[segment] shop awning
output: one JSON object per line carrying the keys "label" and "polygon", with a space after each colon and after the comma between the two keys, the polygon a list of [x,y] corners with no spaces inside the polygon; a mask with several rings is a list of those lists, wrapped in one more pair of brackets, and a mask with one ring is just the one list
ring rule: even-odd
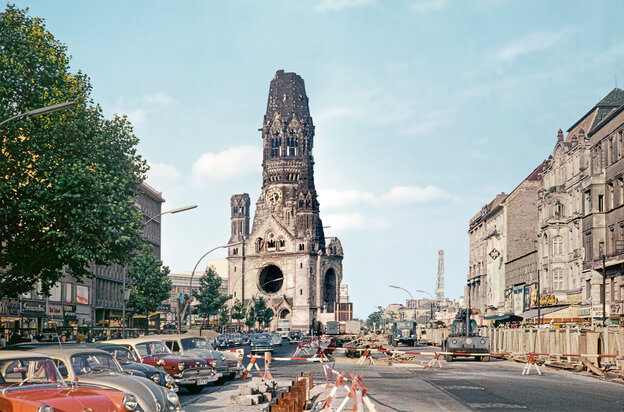
{"label": "shop awning", "polygon": [[[543,318],[546,314],[550,314],[550,313],[558,311],[562,309],[568,308],[568,306],[559,306],[555,307],[544,307],[540,309],[541,313],[540,313]],[[538,311],[536,307],[535,309],[531,309],[520,314],[520,316],[524,318],[525,319],[532,319],[537,317],[538,313]]]}

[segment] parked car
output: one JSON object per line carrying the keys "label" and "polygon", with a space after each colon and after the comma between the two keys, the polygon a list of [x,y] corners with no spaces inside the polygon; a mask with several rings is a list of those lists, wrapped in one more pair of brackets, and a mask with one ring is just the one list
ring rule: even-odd
{"label": "parked car", "polygon": [[234,333],[229,334],[229,338],[231,342],[232,345],[237,346],[243,345],[243,339],[241,333],[236,332]]}
{"label": "parked car", "polygon": [[145,377],[153,381],[161,386],[165,387],[177,392],[179,388],[175,383],[174,378],[160,368],[144,363],[140,363],[138,357],[137,359],[132,350],[122,345],[116,345],[103,342],[91,343],[86,345],[89,347],[104,350],[111,354],[118,362],[124,372],[132,375]]}
{"label": "parked car", "polygon": [[[217,385],[222,385],[230,376],[231,372],[228,363],[224,354],[213,349],[205,339],[194,336],[186,335],[175,335],[154,335],[153,338],[158,339],[164,342],[172,353],[176,355],[189,356],[203,358],[209,363],[216,362],[216,371],[222,375],[216,382]],[[235,377],[237,370],[231,371]]]}
{"label": "parked car", "polygon": [[227,335],[223,334],[221,335],[219,335],[216,339],[220,348],[224,348],[229,346],[229,341]]}
{"label": "parked car", "polygon": [[186,389],[190,392],[195,393],[200,392],[208,384],[216,381],[220,376],[213,365],[209,365],[203,358],[181,356],[173,354],[162,341],[155,339],[150,336],[136,338],[111,340],[107,343],[122,345],[132,349],[135,355],[141,362],[155,366],[161,366],[163,370],[172,376],[177,385]]}
{"label": "parked car", "polygon": [[273,352],[273,345],[271,339],[271,335],[267,333],[258,333],[251,336],[250,343],[251,351],[252,353]]}
{"label": "parked car", "polygon": [[35,350],[52,358],[63,378],[82,386],[96,386],[119,390],[133,394],[136,398],[140,411],[181,411],[180,403],[176,393],[155,383],[150,379],[143,377],[125,374],[111,354],[103,350],[85,347],[67,347],[60,349],[56,347],[36,348]]}
{"label": "parked car", "polygon": [[281,346],[282,344],[282,338],[280,334],[273,333],[272,335],[271,333],[271,338],[273,346]]}
{"label": "parked car", "polygon": [[69,386],[65,382],[52,359],[44,355],[32,352],[16,351],[2,351],[0,355],[0,411],[38,412],[69,411],[95,411],[125,412],[136,410],[138,406],[136,397],[128,392],[97,387]]}

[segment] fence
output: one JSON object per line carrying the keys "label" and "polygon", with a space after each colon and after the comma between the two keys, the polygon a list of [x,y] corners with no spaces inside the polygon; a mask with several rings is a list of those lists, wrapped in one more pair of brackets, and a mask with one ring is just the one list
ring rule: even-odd
{"label": "fence", "polygon": [[[599,328],[592,330],[573,328],[519,328],[509,329],[482,327],[480,331],[480,336],[486,336],[490,338],[490,351],[496,353],[527,353],[531,352],[557,354],[623,355],[624,351],[624,329],[620,327]],[[448,329],[426,329],[427,338],[435,345],[440,345],[442,341],[448,334]],[[593,361],[599,364],[599,357]]]}

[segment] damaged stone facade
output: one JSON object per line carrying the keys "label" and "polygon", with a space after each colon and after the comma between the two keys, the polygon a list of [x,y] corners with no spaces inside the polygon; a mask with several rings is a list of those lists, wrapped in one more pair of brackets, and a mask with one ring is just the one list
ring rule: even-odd
{"label": "damaged stone facade", "polygon": [[342,276],[343,251],[339,239],[333,238],[326,244],[314,182],[313,169],[314,162],[312,154],[314,127],[310,114],[303,79],[295,73],[286,73],[280,69],[271,82],[267,107],[262,129],[263,149],[263,180],[261,193],[257,203],[252,227],[250,228],[250,199],[248,194],[234,194],[231,199],[231,236],[228,249],[229,293],[248,307],[252,307],[254,299],[263,297],[276,314],[270,328],[276,329],[278,319],[289,319],[291,328],[306,331],[336,319],[336,308]]}

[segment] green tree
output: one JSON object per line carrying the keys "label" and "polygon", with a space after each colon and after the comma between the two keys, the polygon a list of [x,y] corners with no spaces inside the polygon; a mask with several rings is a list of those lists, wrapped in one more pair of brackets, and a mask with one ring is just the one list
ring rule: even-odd
{"label": "green tree", "polygon": [[219,290],[222,280],[216,272],[215,268],[211,266],[206,271],[199,281],[200,285],[198,289],[193,290],[193,295],[199,304],[194,307],[193,312],[205,318],[209,318],[214,315],[217,315],[231,296],[222,294]]}
{"label": "green tree", "polygon": [[255,327],[256,321],[257,319],[256,314],[253,309],[250,309],[247,313],[245,319],[245,325],[250,329],[256,328]]}
{"label": "green tree", "polygon": [[142,216],[135,206],[135,198],[139,184],[144,180],[147,165],[136,152],[137,140],[126,117],[116,117],[108,121],[90,97],[91,86],[88,77],[82,73],[70,74],[67,47],[55,39],[41,19],[28,16],[27,11],[9,5],[0,15],[0,121],[30,110],[68,101],[78,102],[74,108],[42,116],[15,120],[0,126],[0,270],[0,296],[16,297],[32,289],[39,280],[45,294],[67,272],[78,278],[88,275],[91,264],[127,264],[141,244]]}
{"label": "green tree", "polygon": [[137,311],[138,313],[146,315],[147,325],[146,329],[149,329],[149,312],[154,312],[169,295],[172,288],[172,282],[168,277],[169,271],[168,267],[162,266],[162,262],[152,253],[153,249],[150,245],[144,245],[139,252],[134,258],[127,270],[127,274],[133,286],[127,306]]}
{"label": "green tree", "polygon": [[221,327],[226,327],[228,324],[230,320],[230,309],[225,306],[220,309],[219,314],[219,323]]}
{"label": "green tree", "polygon": [[381,328],[382,322],[383,310],[381,309],[377,311],[370,314],[369,315],[366,321],[366,324],[368,328],[373,328],[373,322],[377,328]]}
{"label": "green tree", "polygon": [[266,302],[263,297],[259,297],[255,302],[254,307],[256,318],[259,323],[261,327],[266,327],[270,323],[274,316],[274,312],[271,308],[267,306]]}
{"label": "green tree", "polygon": [[237,320],[237,326],[240,331],[240,320],[245,319],[247,313],[243,303],[238,299],[236,299],[232,307],[232,318]]}

